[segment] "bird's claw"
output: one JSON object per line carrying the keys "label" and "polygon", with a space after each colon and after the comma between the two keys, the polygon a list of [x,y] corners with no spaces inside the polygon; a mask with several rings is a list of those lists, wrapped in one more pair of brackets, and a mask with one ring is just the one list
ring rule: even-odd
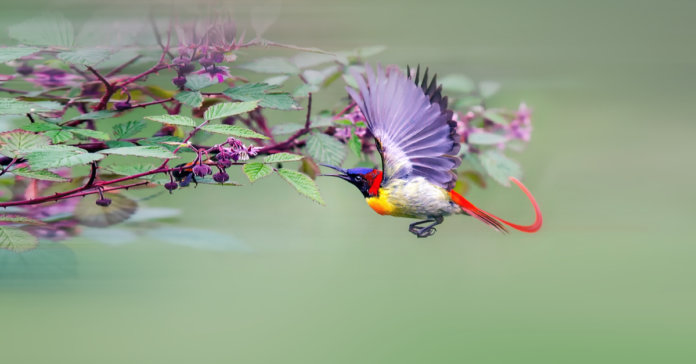
{"label": "bird's claw", "polygon": [[433,235],[437,231],[436,228],[432,227],[426,227],[422,228],[413,227],[408,230],[419,238],[425,238]]}

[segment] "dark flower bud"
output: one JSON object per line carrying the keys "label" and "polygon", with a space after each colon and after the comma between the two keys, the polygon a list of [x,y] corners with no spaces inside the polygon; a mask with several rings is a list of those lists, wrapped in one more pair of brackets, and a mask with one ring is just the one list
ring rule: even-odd
{"label": "dark flower bud", "polygon": [[103,206],[101,207],[106,207],[110,205],[112,201],[111,199],[106,198],[103,198],[96,200],[96,205]]}
{"label": "dark flower bud", "polygon": [[222,171],[219,172],[213,175],[213,180],[219,183],[223,183],[229,180],[229,176],[226,172]]}
{"label": "dark flower bud", "polygon": [[200,177],[204,177],[207,175],[212,174],[212,169],[208,166],[203,164],[199,164],[199,165],[194,166],[192,170],[195,175]]}
{"label": "dark flower bud", "polygon": [[233,162],[228,159],[222,159],[221,161],[219,158],[217,163],[218,165],[219,166],[223,168],[227,168],[231,166]]}
{"label": "dark flower bud", "polygon": [[32,73],[33,73],[33,67],[25,63],[20,66],[16,68],[16,72],[20,74],[21,75],[26,76]]}
{"label": "dark flower bud", "polygon": [[173,135],[176,131],[176,127],[174,126],[168,125],[163,127],[154,134],[153,136],[157,137],[158,136],[169,136]]}
{"label": "dark flower bud", "polygon": [[122,102],[116,102],[114,105],[114,109],[118,111],[126,110],[131,108],[132,106],[129,101],[124,101]]}
{"label": "dark flower bud", "polygon": [[193,64],[189,63],[185,64],[178,67],[178,71],[179,75],[183,75],[188,74],[194,71],[195,70],[195,66]]}
{"label": "dark flower bud", "polygon": [[175,190],[178,188],[178,184],[175,182],[169,182],[165,184],[164,183],[164,187],[171,193],[171,191]]}
{"label": "dark flower bud", "polygon": [[182,76],[177,76],[179,77],[176,77],[172,80],[173,84],[180,88],[183,88],[187,82],[186,77]]}

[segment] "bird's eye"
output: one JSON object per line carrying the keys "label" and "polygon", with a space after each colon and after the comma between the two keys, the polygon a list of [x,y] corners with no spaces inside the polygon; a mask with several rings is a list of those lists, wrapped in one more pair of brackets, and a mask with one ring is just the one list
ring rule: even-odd
{"label": "bird's eye", "polygon": [[355,181],[358,182],[363,182],[364,180],[362,176],[359,175],[355,177]]}

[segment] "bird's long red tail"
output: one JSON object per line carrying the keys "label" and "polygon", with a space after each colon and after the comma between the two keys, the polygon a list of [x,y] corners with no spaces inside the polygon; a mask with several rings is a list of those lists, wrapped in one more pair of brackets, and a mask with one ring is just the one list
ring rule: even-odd
{"label": "bird's long red tail", "polygon": [[540,209],[535,199],[531,193],[520,181],[513,177],[509,179],[518,186],[528,197],[535,211],[535,222],[530,225],[525,226],[512,223],[505,220],[478,208],[465,198],[454,191],[450,191],[450,195],[453,202],[460,206],[465,212],[500,231],[507,232],[506,228],[501,223],[505,224],[522,232],[533,233],[537,231],[541,228],[543,220]]}

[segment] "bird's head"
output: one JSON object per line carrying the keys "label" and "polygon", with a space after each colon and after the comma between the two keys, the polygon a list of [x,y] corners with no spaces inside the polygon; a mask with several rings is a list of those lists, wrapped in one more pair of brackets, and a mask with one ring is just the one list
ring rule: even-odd
{"label": "bird's head", "polygon": [[383,176],[382,171],[376,169],[366,168],[359,168],[345,169],[331,165],[321,164],[324,166],[340,172],[340,174],[323,174],[323,176],[328,176],[337,177],[345,180],[356,186],[361,191],[365,197],[373,197],[378,195]]}

